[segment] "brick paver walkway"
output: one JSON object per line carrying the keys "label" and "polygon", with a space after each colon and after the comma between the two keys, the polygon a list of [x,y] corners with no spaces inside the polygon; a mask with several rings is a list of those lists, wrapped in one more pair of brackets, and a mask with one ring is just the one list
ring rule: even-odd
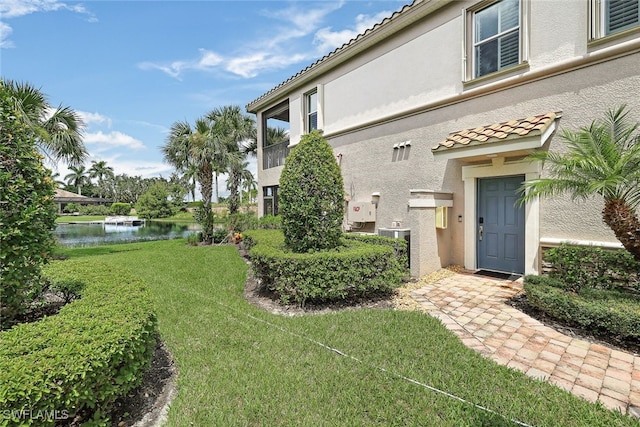
{"label": "brick paver walkway", "polygon": [[567,336],[549,327],[504,303],[508,299],[522,291],[522,283],[465,274],[457,274],[411,292],[411,297],[420,304],[433,316],[441,320],[446,327],[458,335],[464,344],[499,363],[521,371],[530,376],[547,380],[566,390],[593,402],[598,400],[609,408],[640,417],[640,357],[581,339]]}

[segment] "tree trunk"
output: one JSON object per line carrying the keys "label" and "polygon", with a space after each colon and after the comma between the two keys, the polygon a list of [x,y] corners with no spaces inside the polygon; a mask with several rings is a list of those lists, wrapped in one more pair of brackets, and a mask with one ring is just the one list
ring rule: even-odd
{"label": "tree trunk", "polygon": [[213,172],[210,165],[203,165],[198,173],[200,182],[203,200],[203,208],[201,225],[202,227],[203,243],[208,244],[213,244],[213,216],[211,208],[212,186],[212,176]]}
{"label": "tree trunk", "polygon": [[640,262],[640,222],[634,209],[622,199],[609,199],[605,201],[605,206],[602,213],[604,223],[613,230],[616,237],[622,244],[624,248],[632,254],[635,259]]}

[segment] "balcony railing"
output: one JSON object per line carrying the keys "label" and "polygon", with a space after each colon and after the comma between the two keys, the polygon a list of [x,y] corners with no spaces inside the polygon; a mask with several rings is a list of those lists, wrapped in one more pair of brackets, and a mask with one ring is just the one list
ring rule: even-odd
{"label": "balcony railing", "polygon": [[263,148],[262,152],[263,164],[263,169],[267,169],[279,166],[283,166],[286,158],[289,153],[289,141],[287,141],[282,143],[276,144]]}

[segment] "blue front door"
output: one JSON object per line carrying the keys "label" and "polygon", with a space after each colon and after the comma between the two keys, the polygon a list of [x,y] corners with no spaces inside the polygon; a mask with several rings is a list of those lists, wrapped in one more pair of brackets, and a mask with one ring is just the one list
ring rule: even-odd
{"label": "blue front door", "polygon": [[517,204],[518,195],[516,191],[524,180],[523,175],[509,177],[485,178],[478,180],[477,238],[478,269],[482,269],[512,273],[524,274],[525,219],[524,207]]}

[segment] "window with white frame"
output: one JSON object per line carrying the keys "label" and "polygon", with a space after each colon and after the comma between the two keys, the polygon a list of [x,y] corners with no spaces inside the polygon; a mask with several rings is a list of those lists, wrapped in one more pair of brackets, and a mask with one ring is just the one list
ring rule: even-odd
{"label": "window with white frame", "polygon": [[522,39],[521,35],[522,25],[520,0],[500,0],[493,2],[483,2],[478,9],[470,11],[472,38],[472,78],[477,78],[520,64],[522,60]]}
{"label": "window with white frame", "polygon": [[630,29],[640,28],[640,0],[592,0],[591,4],[593,21],[592,26],[593,30],[591,35],[592,39],[596,39],[618,34]]}
{"label": "window with white frame", "polygon": [[305,122],[307,132],[318,129],[318,95],[316,90],[305,95],[306,101],[305,112],[306,110],[306,124]]}

